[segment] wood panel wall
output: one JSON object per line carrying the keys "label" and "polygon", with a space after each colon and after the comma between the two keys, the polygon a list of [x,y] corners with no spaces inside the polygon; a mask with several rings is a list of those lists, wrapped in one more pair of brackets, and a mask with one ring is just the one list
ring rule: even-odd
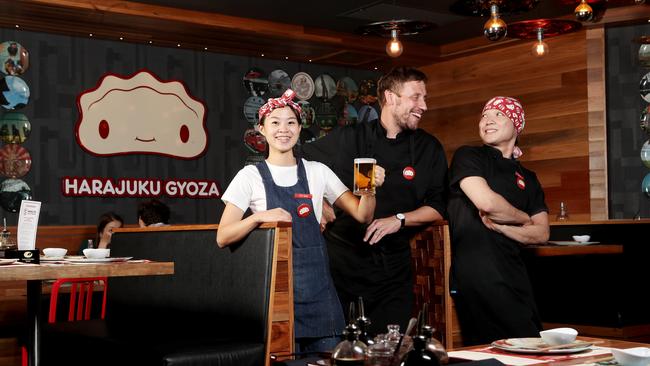
{"label": "wood panel wall", "polygon": [[562,201],[567,205],[571,219],[590,219],[588,94],[588,78],[586,30],[546,40],[551,52],[541,60],[531,55],[532,41],[521,41],[508,43],[503,46],[436,63],[422,68],[428,76],[428,111],[419,125],[440,139],[450,160],[455,150],[462,145],[479,145],[478,124],[482,107],[491,97],[499,95],[518,97],[522,102],[526,113],[526,126],[518,141],[525,155],[520,159],[526,167],[536,172],[544,188],[551,219],[555,218]]}

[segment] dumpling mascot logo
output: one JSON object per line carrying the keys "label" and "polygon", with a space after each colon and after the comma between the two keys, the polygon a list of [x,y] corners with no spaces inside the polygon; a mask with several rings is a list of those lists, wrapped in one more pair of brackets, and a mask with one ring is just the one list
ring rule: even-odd
{"label": "dumpling mascot logo", "polygon": [[142,70],[129,77],[108,74],[102,77],[95,88],[82,92],[78,98],[79,118],[76,125],[75,133],[78,144],[86,151],[96,156],[110,156],[132,154],[153,154],[182,159],[196,159],[206,151],[208,138],[206,123],[206,109],[203,103],[190,95],[185,85],[178,81],[162,81],[147,70]]}

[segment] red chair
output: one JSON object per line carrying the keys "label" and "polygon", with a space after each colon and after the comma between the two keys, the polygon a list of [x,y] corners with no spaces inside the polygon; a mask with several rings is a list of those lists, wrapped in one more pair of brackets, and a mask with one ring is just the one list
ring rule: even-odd
{"label": "red chair", "polygon": [[68,315],[68,321],[89,320],[90,318],[92,306],[92,296],[95,282],[103,281],[103,290],[101,314],[101,319],[104,319],[105,315],[107,295],[107,290],[108,286],[106,277],[94,277],[90,278],[69,278],[59,279],[54,282],[52,286],[50,301],[50,306],[48,322],[53,324],[56,320],[56,314],[59,290],[63,284],[70,284],[70,299]]}
{"label": "red chair", "polygon": [[[92,277],[90,278],[65,278],[56,280],[52,285],[49,312],[48,322],[52,323],[56,322],[56,315],[59,291],[62,285],[66,284],[70,284],[70,298],[68,314],[68,321],[89,320],[92,308],[92,297],[95,284],[98,282],[103,282],[103,289],[101,313],[101,319],[105,318],[108,285],[107,282],[107,277]],[[27,366],[27,352],[25,346],[22,347],[22,366]]]}

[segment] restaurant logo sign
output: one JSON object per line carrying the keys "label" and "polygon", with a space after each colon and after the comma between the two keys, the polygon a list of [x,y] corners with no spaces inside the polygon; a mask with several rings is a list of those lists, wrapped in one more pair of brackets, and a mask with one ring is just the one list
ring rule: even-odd
{"label": "restaurant logo sign", "polygon": [[208,137],[206,125],[206,108],[203,102],[192,96],[184,84],[178,81],[163,81],[149,71],[142,70],[132,75],[125,77],[109,73],[103,76],[94,88],[82,92],[77,99],[79,115],[75,130],[76,141],[88,153],[99,156],[110,156],[132,154],[155,154],[180,159],[196,159],[206,151],[208,143]]}
{"label": "restaurant logo sign", "polygon": [[61,188],[63,196],[70,197],[159,197],[163,195],[174,198],[203,198],[207,199],[218,198],[222,195],[218,182],[211,180],[187,179],[171,179],[163,180],[152,178],[126,178],[114,179],[98,177],[64,177],[61,181]]}

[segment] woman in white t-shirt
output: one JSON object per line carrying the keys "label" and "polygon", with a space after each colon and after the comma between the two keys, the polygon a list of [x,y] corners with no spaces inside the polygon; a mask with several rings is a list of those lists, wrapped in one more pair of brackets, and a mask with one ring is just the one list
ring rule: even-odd
{"label": "woman in white t-shirt", "polygon": [[[374,215],[375,195],[354,196],[333,172],[324,164],[295,158],[293,151],[301,131],[300,118],[301,109],[293,100],[295,93],[289,89],[279,98],[271,98],[259,111],[259,129],[268,142],[268,159],[254,166],[247,166],[240,170],[230,184],[222,198],[226,206],[220,221],[217,237],[218,246],[223,247],[241,240],[263,222],[292,221],[293,244],[292,249],[294,284],[294,319],[297,352],[331,351],[337,342],[337,336],[344,327],[343,313],[330,276],[325,242],[320,230],[319,220],[321,216],[323,197],[361,222],[370,223]],[[375,175],[376,184],[380,186],[384,179],[384,169],[377,167]],[[249,207],[253,215],[242,218]]]}

